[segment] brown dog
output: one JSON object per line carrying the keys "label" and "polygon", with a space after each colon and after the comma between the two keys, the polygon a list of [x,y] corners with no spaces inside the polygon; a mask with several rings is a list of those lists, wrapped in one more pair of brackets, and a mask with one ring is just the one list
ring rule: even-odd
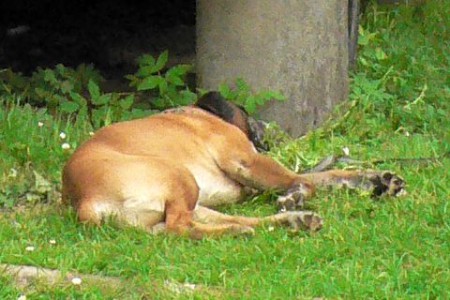
{"label": "brown dog", "polygon": [[231,216],[209,209],[217,205],[235,203],[245,198],[248,188],[260,190],[271,189],[285,193],[277,201],[283,208],[289,210],[302,206],[303,202],[314,194],[315,186],[344,186],[368,189],[379,195],[383,194],[396,195],[404,189],[404,181],[392,173],[369,171],[341,171],[337,170],[299,175],[287,169],[269,157],[257,152],[255,146],[259,141],[258,131],[252,127],[248,117],[238,106],[224,100],[217,92],[211,92],[202,97],[195,106],[174,109],[142,119],[119,123],[103,128],[76,151],[66,165],[63,172],[63,200],[73,205],[80,221],[100,224],[105,217],[114,216],[121,222],[141,227],[153,232],[163,229],[181,234],[186,233],[194,237],[227,233],[250,233],[255,226],[265,223],[290,226],[293,230],[304,229],[316,230],[321,228],[323,220],[313,212],[301,211],[287,211],[263,218]]}

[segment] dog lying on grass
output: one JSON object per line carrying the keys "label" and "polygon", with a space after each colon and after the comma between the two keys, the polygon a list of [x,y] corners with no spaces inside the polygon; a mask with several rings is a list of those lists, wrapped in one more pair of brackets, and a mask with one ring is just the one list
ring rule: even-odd
{"label": "dog lying on grass", "polygon": [[[306,229],[315,231],[322,227],[323,221],[316,213],[308,211],[290,211],[302,207],[304,201],[313,196],[316,187],[331,186],[344,186],[369,190],[378,195],[396,195],[404,190],[404,180],[390,172],[334,170],[307,174],[297,174],[287,169],[269,157],[257,152],[255,147],[260,145],[259,129],[243,110],[222,98],[218,92],[210,92],[200,98],[196,105],[169,110],[146,118],[113,124],[100,130],[74,153],[63,169],[63,201],[74,206],[80,221],[99,224],[107,217],[114,216],[119,222],[140,227],[152,232],[164,230],[197,238],[204,236],[218,236],[226,233],[237,234],[252,233],[255,227],[262,224],[284,225],[294,230]],[[249,188],[259,190],[271,189],[283,192],[277,202],[286,211],[263,218],[226,215],[210,209],[218,205],[235,203],[245,198]]]}

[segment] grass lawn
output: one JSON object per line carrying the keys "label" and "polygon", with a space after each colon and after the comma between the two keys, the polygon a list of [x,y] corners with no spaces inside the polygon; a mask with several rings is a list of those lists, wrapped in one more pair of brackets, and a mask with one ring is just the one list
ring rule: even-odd
{"label": "grass lawn", "polygon": [[[362,193],[342,190],[322,191],[306,205],[326,219],[324,228],[317,233],[292,233],[282,228],[260,228],[254,237],[193,240],[170,235],[152,236],[133,228],[119,228],[113,224],[98,227],[79,225],[73,212],[58,203],[61,168],[69,156],[80,143],[88,138],[92,129],[84,119],[74,120],[56,116],[20,103],[16,97],[0,95],[0,264],[29,265],[69,272],[119,278],[120,283],[105,285],[84,281],[79,285],[63,282],[53,285],[38,281],[26,287],[18,287],[9,276],[0,274],[0,299],[16,299],[23,294],[29,299],[259,299],[311,299],[315,297],[330,299],[342,298],[347,299],[450,299],[450,158],[440,156],[450,152],[449,27],[450,5],[444,1],[431,1],[421,9],[425,20],[418,25],[412,16],[414,9],[397,9],[388,13],[375,7],[370,8],[363,24],[359,71],[352,75],[351,96],[335,118],[321,128],[297,140],[283,139],[269,154],[292,169],[299,171],[317,163],[320,159],[331,154],[342,154],[342,147],[348,147],[353,158],[366,161],[377,159],[434,157],[438,160],[383,163],[376,168],[394,171],[406,180],[408,196],[375,200]],[[275,213],[274,196],[264,195],[238,205],[220,208],[227,213],[259,216]]]}

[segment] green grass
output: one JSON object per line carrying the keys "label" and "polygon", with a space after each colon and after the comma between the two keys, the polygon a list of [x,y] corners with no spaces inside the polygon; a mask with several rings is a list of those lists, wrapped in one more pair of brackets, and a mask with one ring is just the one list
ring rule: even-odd
{"label": "green grass", "polygon": [[[361,193],[348,191],[322,191],[308,204],[308,208],[318,212],[325,220],[324,229],[314,234],[304,232],[292,233],[282,228],[260,228],[252,238],[235,238],[207,239],[196,241],[170,235],[152,236],[132,228],[118,228],[111,223],[99,228],[79,224],[71,210],[57,203],[61,168],[74,149],[89,136],[91,129],[85,119],[67,120],[30,107],[13,104],[18,99],[3,97],[0,112],[0,214],[0,263],[37,266],[73,272],[118,277],[125,283],[112,289],[93,284],[83,283],[79,286],[62,283],[52,287],[38,281],[25,289],[15,286],[10,277],[0,275],[0,299],[15,299],[22,293],[30,299],[166,299],[170,298],[203,299],[310,299],[314,297],[354,299],[448,299],[450,282],[450,158],[443,158],[438,162],[400,164],[395,162],[382,164],[377,168],[393,170],[407,180],[407,197],[375,200]],[[424,20],[416,22],[410,10],[399,8],[389,13],[373,7],[363,21],[364,34],[377,34],[367,45],[361,45],[359,70],[352,76],[352,88],[349,102],[343,105],[346,114],[340,113],[322,128],[300,139],[284,141],[273,149],[270,154],[283,164],[298,171],[315,164],[324,156],[341,153],[343,147],[348,147],[353,158],[364,160],[392,158],[437,157],[450,151],[449,56],[448,49],[449,5],[443,1],[431,1],[423,8]],[[222,208],[227,213],[258,216],[276,213],[272,196],[264,195],[241,204]],[[165,287],[167,282],[196,284],[203,288],[192,293],[177,294]],[[33,170],[45,178],[51,187],[40,181],[36,184]],[[383,57],[371,50],[381,48],[387,57]],[[61,144],[70,143],[71,149],[63,150]],[[63,131],[68,136],[63,140],[59,135]],[[36,248],[31,252],[25,250],[29,245]]]}

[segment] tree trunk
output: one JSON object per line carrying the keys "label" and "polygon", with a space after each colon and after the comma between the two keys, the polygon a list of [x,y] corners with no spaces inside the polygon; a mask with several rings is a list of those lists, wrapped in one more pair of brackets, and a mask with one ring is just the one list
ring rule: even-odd
{"label": "tree trunk", "polygon": [[348,59],[348,22],[347,18],[348,0],[322,0],[312,1],[286,0],[282,1],[264,0],[197,0],[197,77],[199,88],[216,89],[221,82],[233,83],[237,77],[242,78],[256,90],[268,89],[281,91],[288,99],[284,103],[270,102],[258,112],[264,120],[276,121],[293,136],[298,136],[325,120],[334,106],[347,97],[348,87],[347,79]]}

